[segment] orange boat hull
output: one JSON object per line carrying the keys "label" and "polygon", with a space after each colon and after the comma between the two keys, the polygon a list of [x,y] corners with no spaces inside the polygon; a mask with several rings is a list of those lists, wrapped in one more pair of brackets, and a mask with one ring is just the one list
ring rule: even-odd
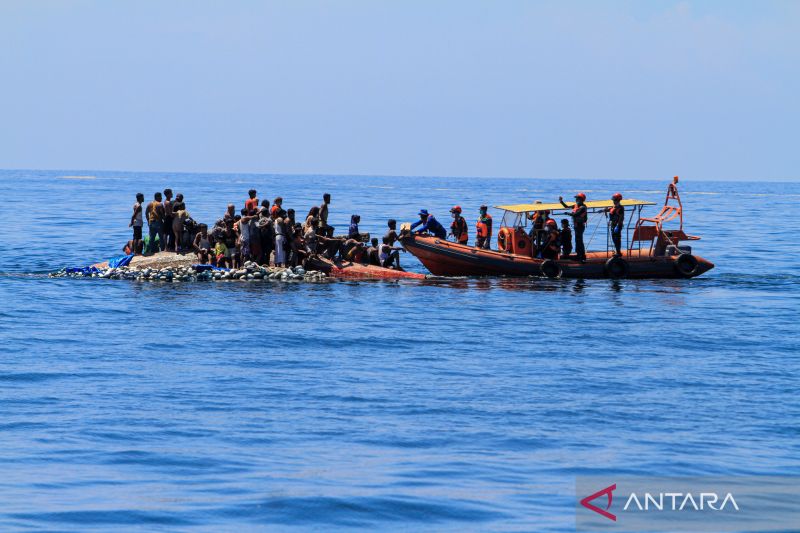
{"label": "orange boat hull", "polygon": [[339,262],[335,263],[329,260],[321,258],[314,258],[307,261],[307,268],[321,271],[330,277],[357,279],[425,279],[426,275],[424,274],[391,269],[372,265],[366,265],[355,263],[345,263]]}
{"label": "orange boat hull", "polygon": [[[543,260],[526,256],[482,249],[441,240],[432,236],[415,235],[402,238],[402,243],[406,250],[415,255],[432,274],[439,276],[541,276]],[[702,258],[695,256],[698,264],[695,272],[689,276],[680,273],[675,264],[675,257],[655,257],[634,251],[623,256],[628,268],[626,278],[676,278],[695,277],[713,268],[713,264]],[[585,264],[572,259],[560,259],[556,261],[564,278],[612,278],[606,271],[606,263],[611,256],[609,252],[588,252]]]}

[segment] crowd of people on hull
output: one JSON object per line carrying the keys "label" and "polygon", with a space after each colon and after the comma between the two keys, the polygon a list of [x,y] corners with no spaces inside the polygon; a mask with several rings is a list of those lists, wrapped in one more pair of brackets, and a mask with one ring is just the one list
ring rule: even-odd
{"label": "crowd of people on hull", "polygon": [[[205,224],[197,224],[189,214],[182,194],[166,189],[153,195],[153,200],[146,204],[143,193],[137,193],[129,226],[133,228],[133,237],[125,247],[126,253],[149,255],[161,251],[195,254],[199,263],[237,269],[250,260],[262,265],[297,266],[309,258],[316,257],[400,269],[399,253],[403,248],[395,245],[405,231],[415,234],[431,234],[442,240],[450,238],[457,243],[469,246],[469,225],[460,206],[454,206],[450,211],[452,220],[448,229],[427,209],[420,209],[418,220],[398,233],[397,221],[392,219],[387,222],[387,230],[382,239],[370,238],[359,230],[360,215],[352,214],[346,236],[334,236],[334,228],[328,224],[331,196],[324,193],[321,205],[311,207],[305,217],[298,221],[294,209],[284,209],[282,197],[260,200],[255,189],[249,190],[243,206],[238,212],[235,204],[228,204],[223,216],[210,228]],[[585,193],[577,193],[573,205],[569,205],[559,196],[559,202],[571,219],[562,219],[559,225],[548,210],[533,210],[525,215],[531,222],[530,238],[533,257],[544,259],[573,258],[582,262],[586,260],[584,237],[588,216]],[[615,255],[621,255],[621,238],[625,217],[621,193],[612,195],[613,205],[606,209]],[[475,226],[476,234],[474,248],[491,249],[493,221],[486,205],[480,205]],[[143,234],[145,220],[148,226],[147,239]]]}
{"label": "crowd of people on hull", "polygon": [[[304,218],[298,221],[294,209],[284,209],[282,197],[277,197],[272,201],[259,199],[256,189],[250,190],[242,208],[237,212],[236,204],[228,204],[223,216],[211,226],[196,223],[189,214],[182,194],[173,195],[171,188],[153,194],[153,200],[145,205],[145,196],[141,193],[137,193],[129,225],[133,230],[133,235],[124,248],[126,254],[147,255],[167,251],[182,254],[194,254],[200,264],[208,264],[225,268],[239,268],[249,261],[264,265],[291,267],[300,265],[308,258],[319,257],[331,260],[341,260],[391,268],[400,269],[399,253],[403,248],[395,246],[399,239],[396,219],[387,221],[387,231],[381,240],[372,237],[371,242],[359,229],[360,215],[353,214],[346,236],[334,236],[334,228],[328,224],[331,195],[325,192],[320,205],[312,207]],[[145,221],[148,227],[147,237],[142,233]]]}

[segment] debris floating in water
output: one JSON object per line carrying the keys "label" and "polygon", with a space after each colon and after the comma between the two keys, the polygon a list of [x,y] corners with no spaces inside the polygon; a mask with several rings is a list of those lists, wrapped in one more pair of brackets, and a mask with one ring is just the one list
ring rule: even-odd
{"label": "debris floating in water", "polygon": [[307,271],[299,266],[291,268],[260,266],[253,262],[247,262],[243,268],[226,270],[218,269],[198,269],[193,266],[158,268],[141,268],[126,266],[115,268],[99,268],[93,267],[82,269],[63,269],[50,275],[50,277],[66,277],[83,278],[88,277],[108,279],[121,279],[139,281],[182,282],[199,281],[244,281],[317,282],[324,281],[327,277],[325,273],[318,271]]}

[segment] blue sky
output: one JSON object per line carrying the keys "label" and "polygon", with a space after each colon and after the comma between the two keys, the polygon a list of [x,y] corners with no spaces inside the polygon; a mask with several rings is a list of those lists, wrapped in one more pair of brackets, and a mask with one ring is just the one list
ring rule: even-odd
{"label": "blue sky", "polygon": [[5,1],[0,1],[0,168],[76,169],[576,178],[656,178],[678,174],[691,179],[798,179],[800,168],[800,2],[674,1],[349,1]]}

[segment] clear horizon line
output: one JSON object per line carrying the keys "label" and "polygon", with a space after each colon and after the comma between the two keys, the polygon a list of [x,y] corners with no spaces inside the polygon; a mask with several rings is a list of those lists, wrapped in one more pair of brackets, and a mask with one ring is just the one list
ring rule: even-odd
{"label": "clear horizon line", "polygon": [[[641,181],[665,179],[671,179],[674,175],[659,177],[641,178],[619,177],[612,178],[602,177],[574,177],[570,176],[554,177],[508,176],[498,176],[478,175],[470,176],[448,175],[434,175],[416,174],[412,175],[394,174],[337,173],[282,172],[226,171],[220,172],[198,171],[144,170],[98,169],[38,168],[0,168],[0,171],[35,171],[58,172],[98,172],[107,173],[111,172],[153,174],[177,174],[182,175],[197,174],[234,176],[239,175],[299,177],[312,177],[316,176],[337,177],[392,178],[475,179],[507,179],[530,180],[564,180],[573,181],[584,180],[599,181],[603,180],[612,181]],[[707,181],[716,182],[756,182],[760,181],[764,183],[795,183],[800,182],[800,178],[772,178],[758,180],[751,178],[704,178],[698,180],[693,178],[692,181],[703,182]]]}

